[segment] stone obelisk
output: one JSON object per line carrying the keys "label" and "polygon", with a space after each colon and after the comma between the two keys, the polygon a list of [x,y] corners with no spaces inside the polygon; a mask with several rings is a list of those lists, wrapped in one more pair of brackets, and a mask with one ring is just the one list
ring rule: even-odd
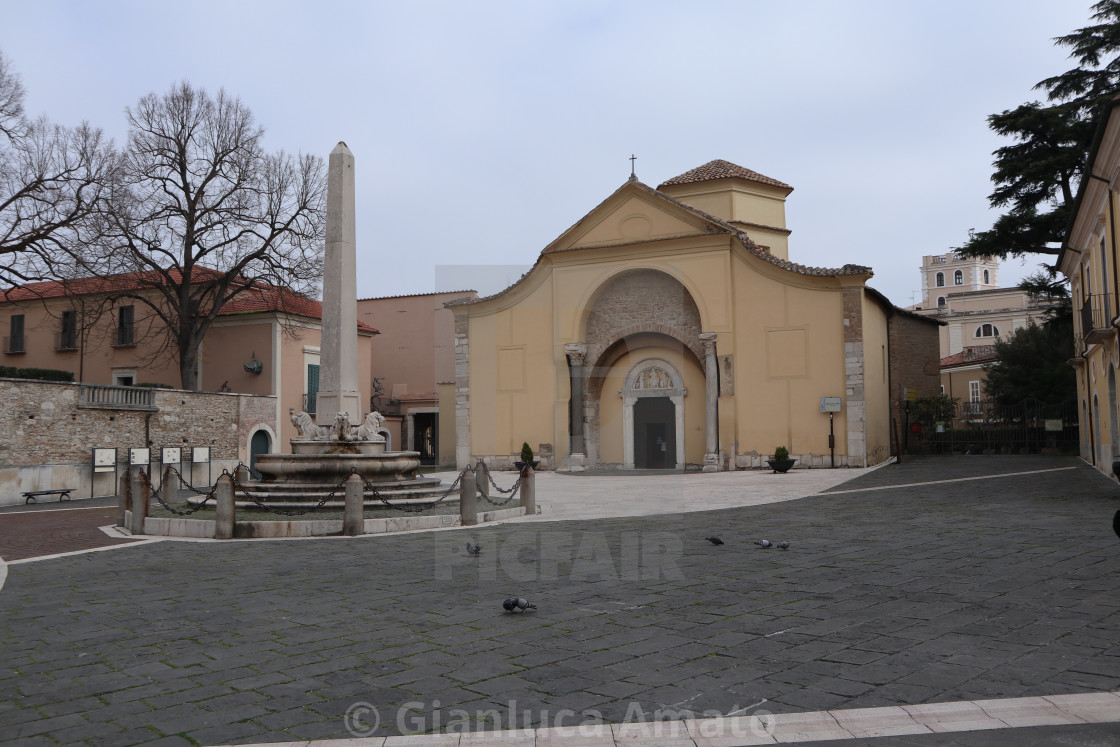
{"label": "stone obelisk", "polygon": [[319,426],[333,425],[338,412],[347,412],[352,425],[360,424],[362,415],[361,398],[358,391],[357,332],[356,249],[354,156],[344,142],[339,142],[329,155],[327,190],[327,210],[320,357],[320,388],[317,396],[316,421]]}

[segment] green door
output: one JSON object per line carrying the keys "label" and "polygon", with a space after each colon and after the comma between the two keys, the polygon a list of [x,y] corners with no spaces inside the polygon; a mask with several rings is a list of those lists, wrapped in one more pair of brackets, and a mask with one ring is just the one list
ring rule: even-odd
{"label": "green door", "polygon": [[317,412],[316,406],[316,402],[319,385],[319,378],[320,366],[317,364],[308,364],[307,371],[307,392],[304,410],[309,413],[313,414]]}

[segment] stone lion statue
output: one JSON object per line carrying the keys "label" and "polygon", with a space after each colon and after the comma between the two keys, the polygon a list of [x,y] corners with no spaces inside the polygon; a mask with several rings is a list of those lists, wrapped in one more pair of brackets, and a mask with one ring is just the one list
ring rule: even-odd
{"label": "stone lion statue", "polygon": [[355,433],[347,412],[337,412],[335,422],[331,430],[331,436],[333,440],[342,441],[351,441],[358,440],[357,434]]}
{"label": "stone lion statue", "polygon": [[291,423],[296,427],[299,433],[298,438],[302,440],[323,440],[324,436],[324,430],[316,426],[312,418],[307,412],[299,411],[292,414],[290,418]]}
{"label": "stone lion statue", "polygon": [[378,411],[374,410],[366,414],[363,422],[357,429],[357,435],[360,440],[378,442],[385,442],[385,437],[378,432],[385,426],[385,419]]}

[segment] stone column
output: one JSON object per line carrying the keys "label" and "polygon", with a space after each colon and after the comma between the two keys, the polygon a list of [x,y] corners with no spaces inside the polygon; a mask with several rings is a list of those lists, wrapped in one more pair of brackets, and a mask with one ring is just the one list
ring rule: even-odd
{"label": "stone column", "polygon": [[582,470],[586,459],[586,439],[584,426],[585,368],[587,348],[586,343],[567,343],[564,348],[569,360],[571,393],[570,414],[571,425],[569,463],[569,467],[574,470]]}
{"label": "stone column", "polygon": [[469,378],[469,319],[464,313],[456,313],[454,324],[455,372],[455,428],[456,468],[461,469],[469,466],[471,453]]}
{"label": "stone column", "polygon": [[126,511],[130,510],[129,501],[129,493],[130,487],[129,482],[131,478],[131,468],[129,468],[119,477],[118,488],[118,504],[117,521],[116,525],[119,527],[126,527]]}
{"label": "stone column", "polygon": [[535,472],[531,465],[524,465],[522,472],[522,480],[520,488],[521,504],[526,515],[536,515],[535,484]]}
{"label": "stone column", "polygon": [[363,499],[364,483],[360,476],[352,473],[346,480],[344,489],[345,493],[343,534],[349,536],[358,536],[364,534],[364,508]]}
{"label": "stone column", "polygon": [[215,539],[233,539],[234,535],[235,515],[233,484],[232,478],[227,474],[223,474],[218,479],[215,486],[215,502],[216,506],[215,527]]}
{"label": "stone column", "polygon": [[481,458],[477,463],[475,474],[476,491],[479,496],[489,497],[489,468]]}
{"label": "stone column", "polygon": [[170,504],[176,501],[181,487],[180,480],[169,464],[164,470],[161,490],[165,501]]}
{"label": "stone column", "polygon": [[476,480],[475,472],[468,467],[464,470],[460,484],[460,505],[461,525],[466,526],[477,525]]}
{"label": "stone column", "polygon": [[718,436],[718,364],[716,356],[716,333],[709,332],[700,334],[699,338],[703,347],[705,362],[705,378],[706,448],[703,471],[708,472],[720,471],[722,467],[719,453]]}
{"label": "stone column", "polygon": [[356,250],[354,156],[344,143],[340,142],[329,155],[327,180],[328,184],[320,357],[320,388],[317,398],[316,423],[321,426],[333,426],[338,412],[347,412],[351,423],[359,424],[362,416],[361,397],[358,391],[358,369],[356,341],[357,329]]}
{"label": "stone column", "polygon": [[148,511],[150,496],[150,488],[148,480],[144,479],[142,471],[138,469],[131,472],[131,521],[130,532],[134,535],[141,535],[145,534],[144,523]]}

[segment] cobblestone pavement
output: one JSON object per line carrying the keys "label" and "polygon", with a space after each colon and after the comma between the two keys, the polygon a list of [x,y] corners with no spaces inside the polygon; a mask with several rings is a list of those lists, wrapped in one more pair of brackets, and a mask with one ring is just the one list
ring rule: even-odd
{"label": "cobblestone pavement", "polygon": [[[923,458],[873,472],[822,495],[768,505],[681,514],[582,521],[526,523],[405,535],[311,541],[232,543],[165,542],[10,566],[0,606],[0,743],[117,745],[262,742],[348,737],[343,715],[356,701],[372,704],[381,720],[376,735],[437,729],[460,717],[498,710],[502,728],[540,726],[564,712],[616,722],[642,714],[792,712],[1113,690],[1120,687],[1120,545],[1110,526],[1120,500],[1117,485],[1075,459],[1035,457]],[[539,605],[529,613],[505,614],[500,601],[517,594]],[[1051,471],[948,483],[929,481],[1031,470]],[[760,549],[751,540],[790,541],[790,550]],[[478,559],[461,550],[468,539],[484,546]],[[710,534],[723,538],[722,547],[703,541]]]}

